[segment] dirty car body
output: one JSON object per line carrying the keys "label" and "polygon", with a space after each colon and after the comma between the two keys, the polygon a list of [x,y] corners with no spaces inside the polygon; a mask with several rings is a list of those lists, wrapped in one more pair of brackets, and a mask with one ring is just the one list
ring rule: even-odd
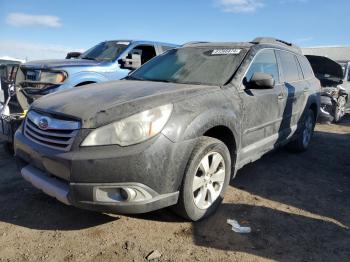
{"label": "dirty car body", "polygon": [[[230,178],[234,177],[237,170],[277,147],[290,143],[306,141],[304,151],[309,143],[320,102],[319,83],[306,59],[295,47],[280,41],[264,38],[248,43],[200,43],[169,51],[148,62],[125,79],[77,88],[45,96],[33,103],[22,126],[17,132],[15,138],[15,151],[23,177],[48,194],[67,204],[83,208],[105,212],[128,213],[143,213],[173,205],[176,212],[191,220],[198,220],[212,213],[221,201]],[[80,97],[78,104],[74,97]]]}

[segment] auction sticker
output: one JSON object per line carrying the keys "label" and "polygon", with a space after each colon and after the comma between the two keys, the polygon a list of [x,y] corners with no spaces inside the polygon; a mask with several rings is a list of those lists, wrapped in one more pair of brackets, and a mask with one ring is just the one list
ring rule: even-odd
{"label": "auction sticker", "polygon": [[211,54],[212,55],[224,55],[235,54],[239,54],[241,50],[242,49],[214,49]]}

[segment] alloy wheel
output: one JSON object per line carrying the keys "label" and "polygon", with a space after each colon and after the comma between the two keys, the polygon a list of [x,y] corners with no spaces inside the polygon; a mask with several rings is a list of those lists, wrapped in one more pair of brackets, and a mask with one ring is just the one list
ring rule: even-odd
{"label": "alloy wheel", "polygon": [[210,152],[203,157],[198,166],[193,180],[192,189],[194,200],[196,206],[201,209],[205,209],[209,208],[220,195],[224,184],[225,178],[225,164],[224,159],[220,153],[214,152]]}
{"label": "alloy wheel", "polygon": [[312,133],[313,131],[314,123],[312,115],[308,115],[308,116],[305,121],[305,124],[303,132],[303,144],[306,148],[307,147],[311,139]]}

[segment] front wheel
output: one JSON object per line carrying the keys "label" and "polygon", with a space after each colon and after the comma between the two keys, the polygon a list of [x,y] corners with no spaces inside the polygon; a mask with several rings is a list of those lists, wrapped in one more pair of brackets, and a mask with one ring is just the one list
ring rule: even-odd
{"label": "front wheel", "polygon": [[210,137],[201,137],[198,142],[189,160],[181,188],[178,204],[174,207],[174,211],[183,217],[192,221],[196,221],[208,216],[214,212],[222,201],[224,196],[224,193],[229,183],[231,171],[231,160],[229,151],[225,144],[218,140]]}
{"label": "front wheel", "polygon": [[290,148],[294,151],[298,152],[302,152],[306,151],[309,145],[314,131],[315,123],[315,115],[313,111],[314,110],[309,109],[305,115],[305,117],[300,129],[298,132],[297,138],[293,141],[289,143],[289,148]]}

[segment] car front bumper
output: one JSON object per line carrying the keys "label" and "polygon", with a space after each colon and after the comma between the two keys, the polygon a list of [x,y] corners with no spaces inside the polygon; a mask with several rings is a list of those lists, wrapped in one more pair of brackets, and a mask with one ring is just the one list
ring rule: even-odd
{"label": "car front bumper", "polygon": [[196,140],[175,143],[172,142],[162,134],[151,140],[141,144],[128,147],[111,146],[82,148],[78,147],[69,152],[62,152],[37,144],[25,136],[19,128],[15,135],[15,153],[22,176],[40,190],[66,204],[82,208],[101,212],[122,213],[143,213],[163,208],[177,203],[180,187],[187,162]]}

